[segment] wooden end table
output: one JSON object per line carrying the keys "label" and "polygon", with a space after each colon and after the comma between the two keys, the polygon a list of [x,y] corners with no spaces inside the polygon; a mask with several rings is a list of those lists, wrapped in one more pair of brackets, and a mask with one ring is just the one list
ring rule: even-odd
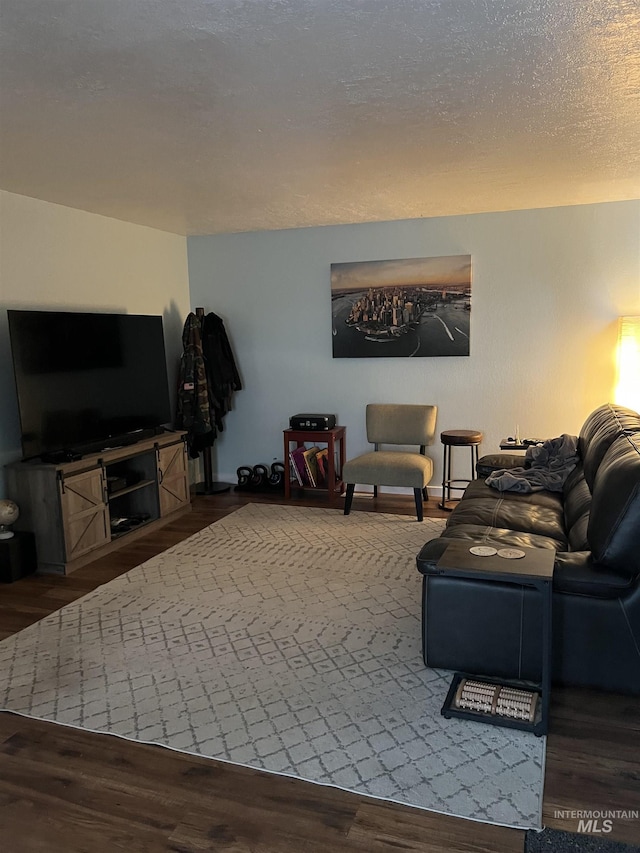
{"label": "wooden end table", "polygon": [[[292,443],[301,448],[307,443],[315,445],[326,445],[328,450],[327,459],[327,466],[326,485],[317,487],[307,486],[301,486],[295,481],[297,487],[318,490],[327,490],[331,502],[343,492],[342,472],[345,460],[346,426],[337,426],[328,430],[305,430],[289,428],[284,430],[284,463],[285,467],[284,488],[285,501],[291,498],[291,486],[295,482],[291,480],[289,455]],[[336,467],[336,451],[338,460]]]}
{"label": "wooden end table", "polygon": [[539,445],[543,443],[543,439],[531,439],[518,442],[515,440],[511,441],[507,438],[502,438],[499,445],[501,450],[517,450],[519,451],[526,450],[530,447]]}

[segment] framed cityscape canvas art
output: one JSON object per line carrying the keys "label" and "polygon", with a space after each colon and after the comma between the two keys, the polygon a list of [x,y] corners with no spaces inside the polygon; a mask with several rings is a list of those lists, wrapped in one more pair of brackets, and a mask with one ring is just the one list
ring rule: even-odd
{"label": "framed cityscape canvas art", "polygon": [[449,256],[331,264],[332,336],[334,358],[389,357],[469,356],[469,346],[471,304],[471,255]]}

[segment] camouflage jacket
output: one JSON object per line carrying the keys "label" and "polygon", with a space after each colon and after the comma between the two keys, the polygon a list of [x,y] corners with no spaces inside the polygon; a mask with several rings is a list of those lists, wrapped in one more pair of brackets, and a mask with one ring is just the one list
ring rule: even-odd
{"label": "camouflage jacket", "polygon": [[216,430],[211,418],[212,402],[202,349],[200,319],[193,313],[189,313],[183,331],[183,354],[180,361],[177,401],[176,426],[188,431],[187,441],[191,457],[195,458],[203,448],[212,445],[216,436]]}

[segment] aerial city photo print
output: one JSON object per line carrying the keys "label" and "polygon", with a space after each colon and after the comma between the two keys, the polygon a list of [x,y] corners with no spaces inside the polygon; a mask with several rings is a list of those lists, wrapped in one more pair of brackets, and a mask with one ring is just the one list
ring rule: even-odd
{"label": "aerial city photo print", "polygon": [[469,344],[471,304],[471,255],[459,255],[424,258],[337,263],[331,265],[332,331],[334,358],[388,357],[469,356]]}

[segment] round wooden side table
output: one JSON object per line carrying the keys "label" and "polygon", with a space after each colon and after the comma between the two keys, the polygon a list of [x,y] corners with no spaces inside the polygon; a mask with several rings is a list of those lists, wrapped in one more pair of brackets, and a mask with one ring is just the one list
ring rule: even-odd
{"label": "round wooden side table", "polygon": [[[438,506],[444,510],[450,511],[454,508],[446,505],[451,502],[459,500],[459,498],[451,498],[451,489],[463,491],[466,487],[475,477],[476,466],[479,456],[478,449],[483,437],[483,432],[476,430],[448,430],[441,432],[441,441],[444,447],[442,494],[442,499]],[[467,479],[452,479],[451,468],[451,452],[453,447],[469,447],[471,451],[471,477]]]}

